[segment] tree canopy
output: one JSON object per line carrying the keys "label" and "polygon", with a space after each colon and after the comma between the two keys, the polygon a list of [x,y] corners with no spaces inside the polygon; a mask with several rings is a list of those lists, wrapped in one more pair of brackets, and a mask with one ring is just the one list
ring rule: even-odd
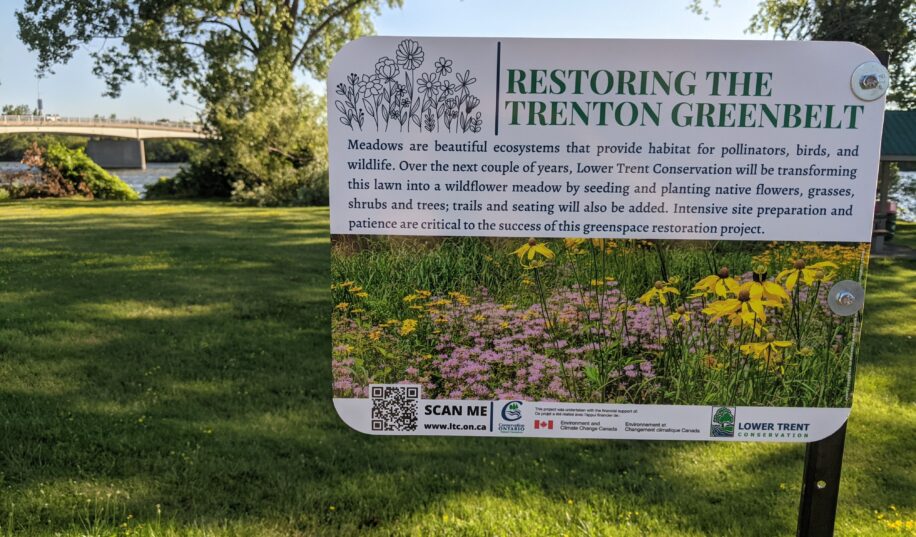
{"label": "tree canopy", "polygon": [[763,0],[759,5],[758,12],[752,17],[748,30],[755,33],[771,33],[785,39],[851,41],[862,45],[874,51],[888,51],[892,86],[888,94],[889,101],[895,102],[902,108],[916,108],[916,70],[913,65],[916,54],[916,0]]}
{"label": "tree canopy", "polygon": [[7,104],[8,105],[3,105],[1,113],[4,115],[32,115],[32,109],[27,105],[23,104],[19,105],[15,105]]}
{"label": "tree canopy", "polygon": [[20,39],[29,49],[38,53],[39,72],[49,72],[57,65],[70,61],[75,52],[85,45],[93,44],[94,73],[106,82],[108,95],[118,96],[125,82],[153,78],[172,90],[174,97],[184,90],[200,94],[207,100],[208,87],[226,72],[257,70],[263,62],[280,63],[289,70],[301,69],[323,79],[332,56],[344,43],[373,31],[371,15],[377,12],[382,1],[397,6],[402,0],[92,0],[25,0],[24,8],[16,12]]}

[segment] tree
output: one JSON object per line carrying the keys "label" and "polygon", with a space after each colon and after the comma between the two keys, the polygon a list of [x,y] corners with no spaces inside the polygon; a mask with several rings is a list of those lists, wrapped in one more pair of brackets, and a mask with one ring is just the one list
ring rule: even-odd
{"label": "tree", "polygon": [[126,82],[156,80],[168,88],[175,100],[186,93],[197,97],[205,104],[200,119],[217,140],[196,165],[204,173],[209,166],[249,193],[277,181],[306,180],[322,165],[324,139],[314,133],[317,117],[304,117],[304,113],[321,115],[313,95],[295,83],[294,72],[304,72],[322,79],[335,52],[348,41],[373,31],[371,17],[382,5],[399,6],[402,0],[92,0],[26,0],[23,9],[16,12],[20,39],[38,55],[40,73],[49,72],[57,65],[69,61],[80,47],[93,44],[94,73],[106,82],[106,95],[118,96]]}
{"label": "tree", "polygon": [[[68,62],[80,47],[92,44],[93,72],[104,79],[110,96],[118,96],[124,83],[154,78],[171,90],[173,98],[186,91],[202,96],[206,102],[223,88],[211,86],[227,73],[248,73],[260,69],[265,62],[278,63],[290,71],[300,69],[323,79],[331,58],[344,43],[373,31],[370,16],[378,11],[381,0],[92,0],[26,0],[23,9],[16,11],[20,38],[29,49],[38,53],[39,73],[49,72],[56,65]],[[383,0],[389,5],[400,5],[401,0]]]}
{"label": "tree", "polygon": [[892,86],[887,99],[906,109],[916,107],[916,70],[913,65],[916,54],[916,0],[764,0],[760,3],[758,12],[752,17],[748,30],[757,33],[771,33],[784,39],[851,41],[862,45],[874,51],[888,50]]}
{"label": "tree", "polygon": [[3,105],[2,110],[2,115],[31,115],[33,110],[27,105],[21,104],[23,105]]}

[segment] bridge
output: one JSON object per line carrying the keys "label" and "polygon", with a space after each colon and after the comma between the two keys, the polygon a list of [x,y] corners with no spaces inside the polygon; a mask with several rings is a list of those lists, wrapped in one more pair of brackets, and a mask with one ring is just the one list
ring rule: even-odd
{"label": "bridge", "polygon": [[121,119],[18,115],[0,115],[0,134],[25,133],[44,133],[98,136],[141,140],[161,138],[178,138],[201,139],[207,136],[200,131],[200,124],[189,122],[157,121],[153,122],[134,119]]}
{"label": "bridge", "polygon": [[169,138],[204,139],[208,137],[201,129],[200,124],[189,122],[157,121],[143,121],[136,119],[89,118],[27,115],[0,115],[0,134],[35,133],[77,135],[111,138],[117,139],[91,139],[87,145],[87,154],[101,166],[107,168],[146,168],[144,140]]}

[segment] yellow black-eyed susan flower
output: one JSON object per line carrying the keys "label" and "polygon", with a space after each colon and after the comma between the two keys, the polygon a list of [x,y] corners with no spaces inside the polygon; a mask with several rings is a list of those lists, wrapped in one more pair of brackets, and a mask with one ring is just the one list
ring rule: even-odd
{"label": "yellow black-eyed susan flower", "polygon": [[662,305],[666,305],[668,301],[667,300],[666,295],[670,294],[679,295],[679,290],[670,285],[674,282],[671,280],[666,281],[656,281],[653,287],[651,288],[639,298],[639,302],[649,306],[653,299],[657,299]]}

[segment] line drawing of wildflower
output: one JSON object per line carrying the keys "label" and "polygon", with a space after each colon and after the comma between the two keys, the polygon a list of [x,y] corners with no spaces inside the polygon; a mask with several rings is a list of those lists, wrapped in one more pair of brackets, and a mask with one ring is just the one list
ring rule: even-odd
{"label": "line drawing of wildflower", "polygon": [[439,61],[435,62],[435,67],[436,73],[441,76],[445,76],[451,73],[453,61],[440,56]]}
{"label": "line drawing of wildflower", "polygon": [[423,50],[417,42],[407,38],[398,45],[396,55],[399,64],[407,70],[412,71],[416,70],[423,63],[425,54]]}
{"label": "line drawing of wildflower", "polygon": [[344,100],[335,100],[335,106],[342,115],[339,119],[341,123],[354,129],[354,123],[361,131],[364,121],[364,114],[363,110],[359,108],[359,94],[360,90],[358,86],[359,78],[357,74],[351,73],[347,78],[347,84],[341,83],[337,85],[336,94],[343,96]]}
{"label": "line drawing of wildflower", "polygon": [[431,132],[435,129],[436,125],[436,118],[432,110],[433,109],[427,109],[426,114],[424,118],[424,127],[427,131]]}
{"label": "line drawing of wildflower", "polygon": [[[362,131],[366,125],[365,116],[371,117],[378,132],[393,127],[410,132],[411,124],[422,132],[480,133],[483,124],[482,113],[477,109],[481,99],[471,93],[471,87],[477,80],[467,68],[462,72],[456,71],[452,59],[441,56],[433,63],[431,72],[421,72],[427,53],[418,41],[404,38],[397,46],[393,58],[387,55],[379,57],[373,65],[372,72],[360,75],[353,73],[349,74],[345,83],[337,84],[335,93],[341,97],[334,100],[334,106],[340,114],[339,121],[352,130]],[[454,81],[446,78],[454,72]]]}
{"label": "line drawing of wildflower", "polygon": [[418,82],[418,89],[420,93],[426,94],[427,98],[433,98],[439,93],[439,84],[437,80],[438,75],[423,73]]}
{"label": "line drawing of wildflower", "polygon": [[470,76],[470,71],[467,69],[463,75],[461,73],[455,74],[458,81],[458,86],[461,94],[466,96],[470,91],[469,87],[477,81],[477,79]]}
{"label": "line drawing of wildflower", "polygon": [[439,89],[442,94],[444,98],[447,98],[455,93],[456,87],[453,83],[447,80],[443,80],[439,85]]}
{"label": "line drawing of wildflower", "polygon": [[376,72],[379,76],[386,84],[390,84],[395,81],[395,77],[399,74],[399,69],[397,63],[393,60],[387,57],[382,57],[376,64]]}

